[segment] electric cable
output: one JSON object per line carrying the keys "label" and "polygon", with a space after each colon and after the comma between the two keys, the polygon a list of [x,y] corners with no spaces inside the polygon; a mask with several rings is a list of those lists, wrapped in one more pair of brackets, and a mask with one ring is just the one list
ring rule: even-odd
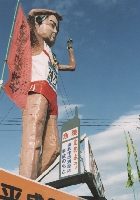
{"label": "electric cable", "polygon": [[68,103],[69,107],[70,105],[70,110],[73,117],[73,112],[72,111],[70,102],[65,88],[62,78],[61,74],[59,72],[60,79],[65,93]]}
{"label": "electric cable", "polygon": [[11,107],[7,113],[0,122],[0,125],[8,115],[13,108],[15,104],[13,103],[12,107]]}
{"label": "electric cable", "polygon": [[68,119],[70,119],[69,116],[65,102],[61,91],[60,88],[61,87],[58,87],[60,94],[62,98],[62,102],[63,102],[66,112],[66,113],[68,117]]}
{"label": "electric cable", "polygon": [[5,93],[3,91],[2,97],[1,95],[0,101],[1,101]]}

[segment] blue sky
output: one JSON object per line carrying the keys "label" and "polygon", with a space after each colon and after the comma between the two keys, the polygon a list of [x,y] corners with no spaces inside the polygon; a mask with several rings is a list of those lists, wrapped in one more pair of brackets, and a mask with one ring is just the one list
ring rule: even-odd
{"label": "blue sky", "polygon": [[[73,113],[75,105],[79,106],[79,115],[81,119],[81,124],[87,123],[97,125],[95,126],[81,126],[81,135],[85,132],[90,139],[94,155],[101,173],[103,182],[106,192],[106,198],[109,200],[133,200],[133,194],[132,189],[126,189],[125,184],[127,180],[126,166],[127,158],[124,135],[124,130],[130,132],[134,140],[139,160],[140,158],[140,149],[139,145],[140,139],[140,130],[136,128],[140,126],[139,118],[140,110],[140,94],[139,90],[140,86],[140,32],[140,0],[78,0],[71,1],[61,0],[54,1],[46,0],[21,0],[22,6],[26,16],[27,17],[29,11],[33,8],[43,8],[55,10],[63,16],[63,21],[60,22],[60,29],[56,43],[53,48],[58,60],[62,64],[69,64],[66,40],[73,38],[73,46],[77,67],[75,72],[60,72],[58,83],[59,121],[68,119],[63,101],[64,100],[69,114],[69,118],[73,117],[70,110],[71,107]],[[2,91],[0,95],[0,161],[0,167],[11,171],[16,172],[19,164],[19,160],[21,136],[21,110],[15,106],[11,100]],[[7,45],[14,14],[16,4],[17,0],[1,0],[0,11],[1,20],[0,27],[0,33],[1,37],[0,42],[1,46],[0,55],[0,70],[1,74],[5,57]],[[84,185],[69,189],[74,194],[85,191],[88,196],[88,190],[84,189]],[[138,191],[140,188],[140,184],[136,182],[134,186],[138,197],[140,197]],[[4,84],[8,78],[8,71],[6,67],[4,78]],[[136,178],[136,168],[132,156],[133,169]],[[109,126],[102,126],[105,124]],[[92,121],[87,119],[93,119]]]}

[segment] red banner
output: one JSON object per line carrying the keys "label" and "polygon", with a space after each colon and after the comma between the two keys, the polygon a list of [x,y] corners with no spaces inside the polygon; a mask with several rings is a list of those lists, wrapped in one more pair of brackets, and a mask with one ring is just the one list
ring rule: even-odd
{"label": "red banner", "polygon": [[5,84],[4,89],[5,93],[13,100],[15,104],[21,108],[25,108],[28,94],[29,87],[31,79],[31,71],[32,61],[31,57],[30,38],[30,29],[25,16],[21,7],[22,6],[19,6],[14,29],[14,33],[12,39],[11,45],[8,57],[8,65],[10,73],[9,74],[9,79],[7,83]]}

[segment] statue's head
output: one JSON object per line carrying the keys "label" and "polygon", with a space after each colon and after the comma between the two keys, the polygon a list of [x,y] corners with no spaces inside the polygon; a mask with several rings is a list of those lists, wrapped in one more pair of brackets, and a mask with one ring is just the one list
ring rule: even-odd
{"label": "statue's head", "polygon": [[[56,37],[59,31],[59,21],[62,20],[62,17],[57,13],[55,11],[42,9],[34,9],[29,12],[29,16],[28,20],[30,27],[32,36],[35,36],[43,39],[48,45],[48,46],[52,47],[55,43]],[[33,39],[32,37],[31,39]]]}

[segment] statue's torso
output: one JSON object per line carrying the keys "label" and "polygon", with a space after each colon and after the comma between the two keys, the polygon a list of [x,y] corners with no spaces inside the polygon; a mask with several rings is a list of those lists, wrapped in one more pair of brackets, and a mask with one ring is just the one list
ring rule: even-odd
{"label": "statue's torso", "polygon": [[44,43],[44,50],[46,50],[46,51],[49,55],[49,57],[42,51],[39,55],[33,56],[32,57],[32,73],[31,82],[41,80],[46,80],[48,77],[49,71],[49,67],[48,63],[49,61],[50,63],[49,58],[50,57],[52,63],[54,62],[53,59],[52,52],[49,46],[46,46]]}
{"label": "statue's torso", "polygon": [[57,76],[58,70],[57,68],[53,66],[54,61],[53,59],[52,52],[49,46],[47,46],[44,42],[44,49],[39,55],[33,56],[32,57],[32,73],[31,82],[38,81],[47,81],[54,90],[56,91],[57,87]]}

